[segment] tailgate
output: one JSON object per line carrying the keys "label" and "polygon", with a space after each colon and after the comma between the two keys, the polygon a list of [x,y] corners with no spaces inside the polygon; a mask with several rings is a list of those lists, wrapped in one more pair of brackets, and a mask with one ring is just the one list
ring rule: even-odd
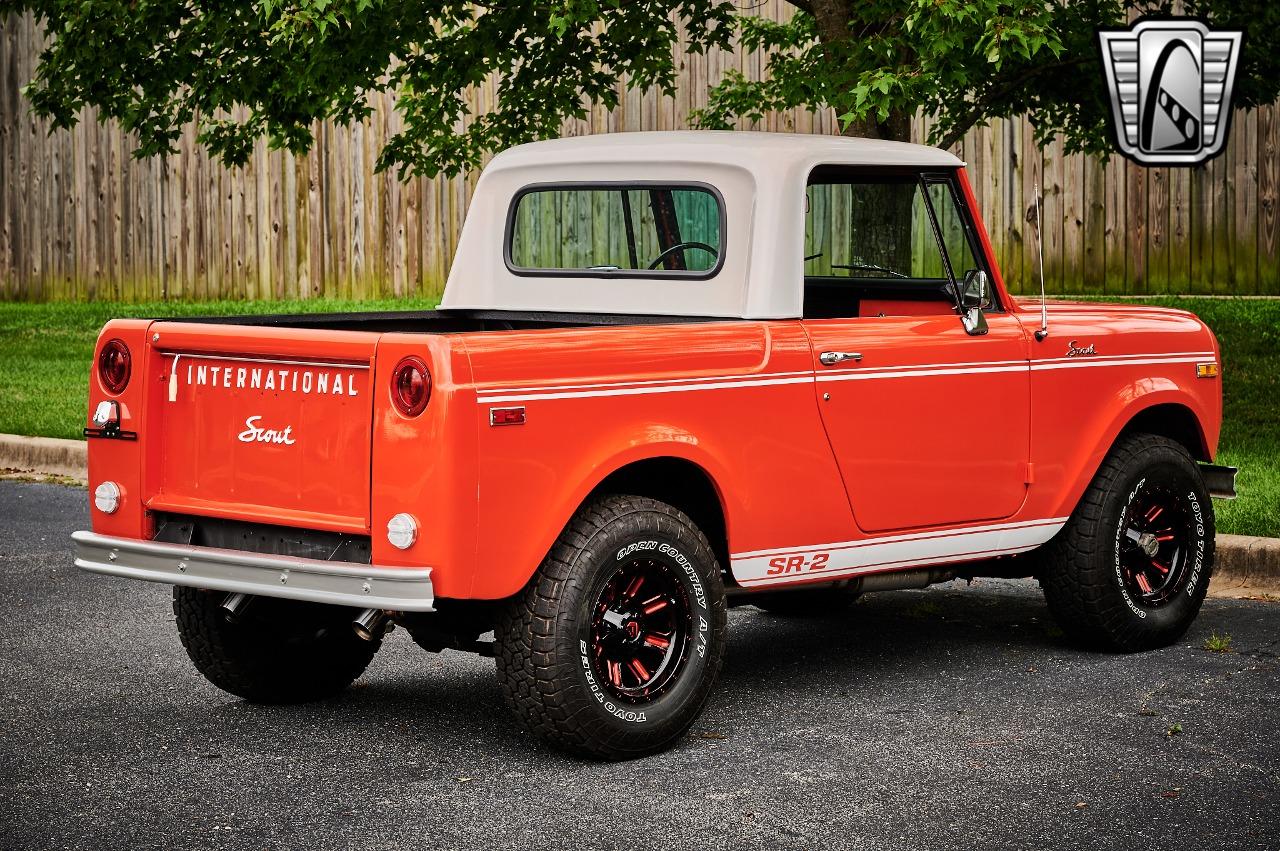
{"label": "tailgate", "polygon": [[154,382],[148,395],[148,428],[152,443],[148,475],[149,509],[359,533],[369,529],[372,392],[372,367],[379,335],[371,333],[159,322],[152,326]]}

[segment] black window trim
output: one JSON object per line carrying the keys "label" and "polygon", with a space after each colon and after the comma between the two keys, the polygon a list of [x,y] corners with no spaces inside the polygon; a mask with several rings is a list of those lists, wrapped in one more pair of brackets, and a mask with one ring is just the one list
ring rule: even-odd
{"label": "black window trim", "polygon": [[[984,313],[1000,313],[1005,311],[996,287],[988,259],[977,238],[973,222],[973,214],[958,187],[958,168],[939,170],[925,170],[914,167],[871,168],[854,164],[823,163],[813,167],[806,178],[805,188],[815,184],[815,175],[820,175],[822,183],[830,183],[829,176],[831,172],[853,175],[869,183],[914,182],[922,194],[930,220],[932,231],[950,280],[953,297],[958,305],[958,294],[960,283],[955,276],[949,254],[941,234],[928,190],[929,183],[946,184],[959,213],[962,226],[972,254],[980,269],[988,275],[991,308],[984,308]],[[801,253],[805,250],[802,242]]]}
{"label": "black window trim", "polygon": [[[508,209],[503,240],[503,258],[508,271],[519,277],[626,279],[706,281],[716,277],[724,266],[727,250],[727,210],[723,196],[714,185],[699,181],[645,180],[623,180],[619,181],[562,181],[535,183],[524,186],[513,196]],[[633,269],[543,269],[517,266],[513,261],[511,253],[516,212],[520,202],[526,195],[543,191],[598,189],[612,190],[635,189],[645,190],[666,189],[670,190],[691,189],[705,191],[713,197],[718,207],[719,225],[719,249],[715,265],[711,269],[703,271],[688,271]]]}
{"label": "black window trim", "polygon": [[[933,184],[945,184],[959,214],[966,241],[979,269],[987,274],[991,306],[982,308],[985,313],[1003,312],[1003,308],[988,259],[978,239],[974,225],[973,214],[959,189],[956,170],[944,172],[921,172],[922,187],[932,217],[934,216],[932,199],[928,197],[928,185]],[[949,269],[954,269],[939,228],[935,234]],[[962,284],[952,270],[952,279],[957,295]],[[935,219],[934,226],[938,227]]]}

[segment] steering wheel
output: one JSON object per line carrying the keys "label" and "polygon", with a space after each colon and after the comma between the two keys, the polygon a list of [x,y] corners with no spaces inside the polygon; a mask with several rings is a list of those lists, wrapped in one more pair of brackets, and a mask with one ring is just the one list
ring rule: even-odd
{"label": "steering wheel", "polygon": [[898,272],[876,264],[858,263],[852,264],[832,264],[832,268],[846,269],[853,271],[863,271],[882,272],[892,277],[901,278],[907,278],[908,276]]}
{"label": "steering wheel", "polygon": [[647,266],[647,270],[654,270],[665,260],[671,255],[679,251],[690,249],[698,249],[711,254],[713,258],[718,258],[718,250],[715,248],[705,243],[696,241],[688,241],[673,245],[663,251]]}

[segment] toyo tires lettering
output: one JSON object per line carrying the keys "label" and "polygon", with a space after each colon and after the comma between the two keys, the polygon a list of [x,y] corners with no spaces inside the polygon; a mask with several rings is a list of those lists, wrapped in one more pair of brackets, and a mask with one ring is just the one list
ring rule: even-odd
{"label": "toyo tires lettering", "polygon": [[1193,595],[1198,584],[1202,568],[1205,551],[1205,530],[1203,512],[1196,493],[1193,489],[1187,494],[1195,523],[1196,533],[1194,559],[1186,587],[1186,592],[1189,596]]}

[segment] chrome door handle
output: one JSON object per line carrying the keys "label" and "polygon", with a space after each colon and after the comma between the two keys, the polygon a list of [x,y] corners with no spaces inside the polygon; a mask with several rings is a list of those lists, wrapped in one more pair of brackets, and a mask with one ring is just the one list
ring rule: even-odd
{"label": "chrome door handle", "polygon": [[852,352],[845,352],[829,351],[821,353],[819,359],[822,364],[828,366],[833,366],[848,360],[861,361],[862,357],[862,353]]}

